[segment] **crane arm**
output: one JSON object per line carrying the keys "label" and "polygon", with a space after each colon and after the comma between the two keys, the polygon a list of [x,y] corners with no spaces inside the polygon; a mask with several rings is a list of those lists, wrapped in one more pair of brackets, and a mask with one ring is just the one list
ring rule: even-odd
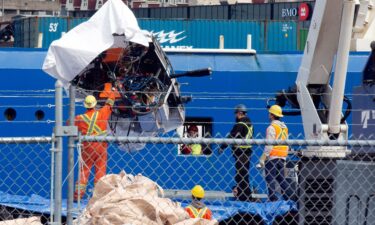
{"label": "crane arm", "polygon": [[[341,140],[347,140],[347,123],[341,121],[343,100],[350,46],[354,20],[355,0],[317,0],[314,11],[303,57],[296,81],[297,95],[297,99],[301,110],[301,114],[306,138],[320,140],[336,139]],[[309,147],[305,153],[312,156],[333,157],[344,157],[346,153],[346,148],[338,146],[328,147],[321,147]],[[331,85],[333,67],[334,67],[333,84]]]}

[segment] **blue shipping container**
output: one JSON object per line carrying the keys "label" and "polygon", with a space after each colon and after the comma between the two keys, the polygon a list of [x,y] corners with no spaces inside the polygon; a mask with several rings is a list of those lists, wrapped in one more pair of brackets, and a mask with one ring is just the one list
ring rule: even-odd
{"label": "blue shipping container", "polygon": [[143,20],[138,20],[141,28],[150,31],[157,36],[162,47],[181,48],[219,48],[219,43],[220,35],[224,35],[224,48],[230,48],[243,49],[247,47],[247,35],[252,35],[252,48],[258,50],[264,50],[264,29],[263,22],[245,21],[212,20],[151,20],[145,19]]}
{"label": "blue shipping container", "polygon": [[[298,51],[298,45],[297,36],[298,30],[297,22],[292,21],[288,22],[270,22],[248,21],[224,20],[169,20],[139,19],[139,26],[143,29],[150,31],[157,37],[162,47],[168,48],[219,48],[220,35],[224,36],[224,48],[241,49],[247,48],[247,36],[251,34],[252,40],[252,48],[258,51]],[[60,38],[64,32],[70,30],[81,23],[87,21],[88,18],[73,18],[49,17],[30,17],[21,19],[15,21],[15,47],[38,47],[39,33],[43,34],[43,39],[41,47],[48,48],[52,41]]]}
{"label": "blue shipping container", "polygon": [[88,20],[88,18],[69,18],[68,21],[68,30],[70,30],[77,26],[78,25]]}
{"label": "blue shipping container", "polygon": [[38,32],[43,34],[42,48],[48,48],[51,43],[55,40],[59,39],[63,34],[67,32],[68,28],[67,18],[57,17],[39,17],[38,19],[37,17],[38,25]]}
{"label": "blue shipping container", "polygon": [[37,47],[48,48],[51,43],[55,40],[60,38],[68,29],[68,19],[64,17],[29,17],[25,18],[18,19],[14,21],[15,33],[15,38],[14,47],[24,47],[33,48]]}
{"label": "blue shipping container", "polygon": [[295,22],[268,22],[267,24],[266,22],[267,28],[267,33],[266,31],[267,37],[266,36],[267,41],[267,45],[265,49],[265,51],[296,51],[298,50],[297,45],[297,23]]}
{"label": "blue shipping container", "polygon": [[[247,35],[252,35],[252,48],[261,51],[265,48],[265,39],[264,22],[224,20],[168,20],[146,19],[138,19],[139,25],[142,29],[152,32],[158,39],[162,47],[171,48],[219,48],[219,42],[220,34],[224,36],[224,48],[245,49],[247,46]],[[69,19],[69,30],[87,20],[87,18],[75,18],[73,19]]]}

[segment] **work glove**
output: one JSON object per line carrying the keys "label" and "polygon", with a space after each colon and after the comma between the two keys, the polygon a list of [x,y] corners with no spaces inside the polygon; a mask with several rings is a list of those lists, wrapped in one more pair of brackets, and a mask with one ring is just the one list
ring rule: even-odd
{"label": "work glove", "polygon": [[263,169],[265,165],[264,166],[265,162],[264,161],[260,161],[256,166],[256,168],[261,169]]}
{"label": "work glove", "polygon": [[266,154],[263,153],[260,158],[259,161],[259,163],[255,166],[258,168],[264,168],[265,164],[265,161],[267,157]]}

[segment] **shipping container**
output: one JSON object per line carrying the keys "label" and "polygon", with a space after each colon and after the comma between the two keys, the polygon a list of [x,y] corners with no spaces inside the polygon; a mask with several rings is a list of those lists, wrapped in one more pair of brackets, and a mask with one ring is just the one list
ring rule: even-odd
{"label": "shipping container", "polygon": [[135,14],[136,18],[148,18],[150,17],[149,12],[149,10],[152,8],[139,8],[135,9],[132,9],[133,13]]}
{"label": "shipping container", "polygon": [[88,18],[69,18],[68,21],[68,30],[70,30],[77,26],[78,25],[88,20]]}
{"label": "shipping container", "polygon": [[297,51],[297,23],[295,22],[282,21],[278,22],[274,21],[275,22],[270,22],[266,23],[267,30],[266,34],[266,46],[265,51],[277,51],[275,52],[284,51]]}
{"label": "shipping container", "polygon": [[298,50],[303,51],[305,47],[308,33],[308,29],[300,29],[299,32],[299,37]]}
{"label": "shipping container", "polygon": [[157,36],[162,47],[179,48],[219,48],[219,41],[221,34],[224,38],[224,48],[230,48],[243,49],[247,47],[247,36],[251,34],[252,40],[252,48],[258,50],[263,50],[265,45],[264,40],[264,27],[263,22],[222,20],[152,20],[140,19],[139,24],[142,29],[149,30],[156,36]]}
{"label": "shipping container", "polygon": [[229,14],[230,12],[229,18],[235,20],[249,20],[262,21],[269,20],[271,17],[271,4],[237,4],[235,5],[231,5]]}
{"label": "shipping container", "polygon": [[[267,20],[265,21],[273,20],[278,21],[282,20],[289,21],[309,21],[311,18],[315,3],[314,1],[302,1],[300,2],[288,2],[256,4],[245,4],[223,5],[199,6],[172,7],[150,8],[138,8],[132,9],[137,18],[175,19],[201,19],[248,20]],[[308,15],[300,16],[300,11],[303,7],[306,14]]]}
{"label": "shipping container", "polygon": [[211,19],[215,20],[220,19],[225,20],[229,19],[228,13],[229,9],[230,6],[226,5],[217,5],[215,6],[195,6],[189,7],[189,19]]}
{"label": "shipping container", "polygon": [[188,27],[188,20],[160,20],[138,19],[139,25],[142,29],[147,30],[151,32],[156,36],[157,36],[162,47],[176,47],[191,46],[191,38],[189,34]]}
{"label": "shipping container", "polygon": [[22,47],[33,48],[37,47],[48,48],[52,41],[60,38],[68,30],[67,17],[27,17],[14,20],[15,33],[14,34],[15,39],[14,44],[15,47]]}
{"label": "shipping container", "polygon": [[[157,37],[160,42],[162,47],[169,48],[219,48],[221,35],[224,39],[224,48],[244,49],[247,48],[247,41],[248,35],[251,35],[251,47],[258,51],[292,51],[303,50],[307,29],[303,26],[304,22],[288,21],[271,21],[267,22],[239,20],[167,20],[144,19],[138,19],[140,27],[151,32]],[[29,17],[21,19],[15,20],[15,36],[14,47],[38,47],[48,48],[51,42],[61,37],[64,32],[72,29],[79,24],[88,20],[88,18],[37,17]]]}
{"label": "shipping container", "polygon": [[[273,20],[310,20],[312,15],[313,10],[315,5],[315,2],[311,1],[303,1],[301,2],[287,2],[273,3],[272,6],[272,14],[270,19]],[[301,19],[299,16],[300,11],[299,13],[300,7],[303,5],[308,6],[308,15],[306,15],[306,19]]]}
{"label": "shipping container", "polygon": [[188,8],[186,7],[162,7],[158,8],[149,8],[149,12],[150,18],[167,19],[178,19],[176,18],[183,19],[187,19],[188,17]]}

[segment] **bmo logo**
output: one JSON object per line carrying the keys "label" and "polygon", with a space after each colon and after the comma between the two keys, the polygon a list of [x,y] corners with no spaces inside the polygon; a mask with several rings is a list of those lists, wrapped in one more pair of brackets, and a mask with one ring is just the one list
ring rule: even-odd
{"label": "bmo logo", "polygon": [[296,8],[285,8],[287,9],[283,8],[281,14],[282,12],[282,17],[296,17],[298,14],[298,9]]}
{"label": "bmo logo", "polygon": [[301,3],[298,10],[299,14],[299,20],[301,21],[305,21],[309,18],[310,14],[310,9],[308,4],[306,3]]}
{"label": "bmo logo", "polygon": [[297,19],[297,18],[301,21],[305,21],[309,19],[310,17],[311,11],[310,13],[310,8],[309,4],[306,3],[302,3],[297,6],[299,7],[282,8],[281,11],[281,17],[284,18],[290,18]]}

